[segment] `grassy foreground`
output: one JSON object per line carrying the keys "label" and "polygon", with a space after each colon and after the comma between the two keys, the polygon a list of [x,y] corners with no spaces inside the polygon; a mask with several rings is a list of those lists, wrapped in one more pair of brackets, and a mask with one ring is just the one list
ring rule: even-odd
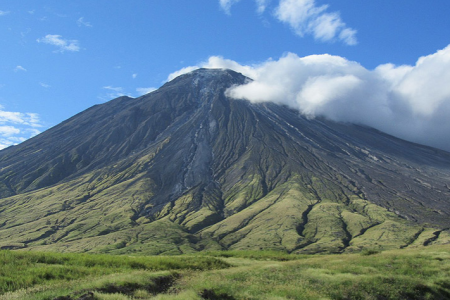
{"label": "grassy foreground", "polygon": [[203,253],[193,256],[165,256],[137,257],[123,256],[0,251],[0,299],[57,299],[61,300],[78,299],[83,296],[87,299],[121,300],[134,299],[270,299],[274,300],[291,299],[450,299],[450,245],[444,245],[380,252],[367,250],[359,254],[316,255],[289,255],[277,252],[253,251],[236,251]]}

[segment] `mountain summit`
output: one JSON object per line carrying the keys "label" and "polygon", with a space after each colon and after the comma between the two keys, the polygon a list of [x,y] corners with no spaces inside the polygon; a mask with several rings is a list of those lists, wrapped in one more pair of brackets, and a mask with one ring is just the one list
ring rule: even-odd
{"label": "mountain summit", "polygon": [[289,108],[272,103],[254,103],[227,98],[225,92],[229,87],[246,83],[251,79],[230,70],[200,69],[176,78],[156,91],[138,98],[121,97],[104,104],[94,106],[35,137],[19,145],[0,151],[0,247],[64,251],[82,251],[116,253],[136,252],[150,254],[168,254],[219,249],[271,249],[305,253],[355,251],[368,247],[397,248],[450,242],[450,154],[444,151],[407,142],[368,127],[333,122],[321,118],[309,119]]}

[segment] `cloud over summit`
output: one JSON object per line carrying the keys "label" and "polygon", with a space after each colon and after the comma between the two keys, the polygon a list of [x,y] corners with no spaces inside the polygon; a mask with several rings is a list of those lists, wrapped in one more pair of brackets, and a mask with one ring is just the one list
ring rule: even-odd
{"label": "cloud over summit", "polygon": [[390,64],[383,64],[372,70],[368,70],[358,63],[341,57],[325,54],[300,57],[293,53],[289,53],[277,60],[269,60],[256,65],[242,65],[234,61],[214,56],[198,66],[191,66],[170,75],[169,79],[200,67],[213,68],[228,68],[244,74],[255,80],[244,85],[233,87],[227,91],[228,96],[238,99],[246,99],[252,102],[261,102],[270,101],[290,106],[310,117],[322,116],[335,121],[357,123],[373,127],[385,132],[404,139],[436,147],[450,151],[450,84],[450,45],[433,54],[419,58],[414,66],[407,65],[397,66]]}

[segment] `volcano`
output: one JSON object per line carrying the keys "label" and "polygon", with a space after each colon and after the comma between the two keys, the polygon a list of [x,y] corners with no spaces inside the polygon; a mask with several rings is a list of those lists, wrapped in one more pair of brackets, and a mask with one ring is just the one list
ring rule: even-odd
{"label": "volcano", "polygon": [[350,252],[368,248],[390,249],[450,243],[450,153],[399,139],[369,127],[330,121],[319,117],[311,119],[288,107],[269,102],[259,103],[227,98],[226,89],[252,80],[231,70],[213,69],[199,69],[174,79],[155,91],[138,98],[122,97],[92,107],[27,141],[0,151],[0,249],[26,248],[47,251],[113,253],[171,254],[186,253],[204,250],[279,250],[291,253]]}

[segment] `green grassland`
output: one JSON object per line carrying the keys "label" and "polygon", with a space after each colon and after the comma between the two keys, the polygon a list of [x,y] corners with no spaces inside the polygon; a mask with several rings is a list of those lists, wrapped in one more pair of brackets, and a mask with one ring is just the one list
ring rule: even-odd
{"label": "green grassland", "polygon": [[403,249],[380,251],[376,249],[368,248],[357,254],[291,254],[275,251],[219,251],[203,252],[193,255],[169,256],[135,256],[95,254],[68,254],[26,251],[0,251],[0,300],[21,299],[77,299],[92,292],[92,299],[114,299],[118,300],[143,299],[270,299],[274,300],[291,299],[450,299],[450,245],[435,245],[426,247],[410,247]]}
{"label": "green grassland", "polygon": [[[383,250],[404,248],[411,245],[444,244],[450,241],[450,232],[426,224],[422,225],[405,220],[393,212],[374,204],[355,195],[345,195],[330,183],[314,177],[310,180],[295,177],[279,185],[265,195],[261,194],[260,179],[256,175],[240,182],[225,195],[225,215],[221,218],[215,208],[216,199],[208,199],[212,203],[196,209],[193,194],[188,193],[171,203],[155,216],[140,216],[138,212],[146,209],[153,183],[141,174],[138,164],[135,169],[121,172],[96,172],[56,186],[0,200],[0,249],[25,249],[55,252],[81,252],[117,254],[166,255],[191,254],[200,251],[227,250],[273,250],[299,254],[357,252],[364,248],[375,247]],[[123,182],[115,184],[119,177]]]}

